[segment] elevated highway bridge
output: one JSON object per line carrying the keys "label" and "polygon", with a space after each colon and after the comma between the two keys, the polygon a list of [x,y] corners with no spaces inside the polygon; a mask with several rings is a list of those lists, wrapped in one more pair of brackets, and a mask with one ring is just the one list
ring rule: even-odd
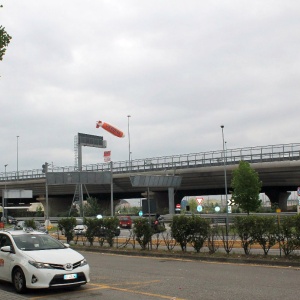
{"label": "elevated highway bridge", "polygon": [[[83,165],[82,171],[95,171],[100,172],[112,170],[113,178],[113,199],[140,198],[141,194],[145,192],[145,188],[132,187],[130,180],[130,175],[177,175],[182,176],[181,186],[175,190],[175,203],[179,203],[184,196],[203,195],[217,195],[225,193],[225,179],[224,172],[226,168],[228,193],[230,192],[230,185],[232,177],[232,172],[238,165],[241,160],[249,162],[252,168],[257,171],[262,182],[262,192],[266,193],[272,203],[277,203],[282,210],[286,211],[287,199],[291,191],[295,191],[300,184],[300,143],[239,148],[223,150],[186,154],[115,162],[111,164],[107,163]],[[28,189],[33,191],[33,197],[30,201],[42,201],[45,194],[45,175],[41,169],[23,171],[0,173],[0,190],[9,189]],[[75,193],[76,185],[50,185],[48,189],[49,199],[70,204]],[[102,201],[110,201],[111,187],[108,183],[103,185],[86,185],[83,189],[84,194],[96,197]],[[51,168],[50,164],[47,172],[79,172],[75,166]],[[151,188],[151,192],[166,198],[169,190],[165,188]]]}

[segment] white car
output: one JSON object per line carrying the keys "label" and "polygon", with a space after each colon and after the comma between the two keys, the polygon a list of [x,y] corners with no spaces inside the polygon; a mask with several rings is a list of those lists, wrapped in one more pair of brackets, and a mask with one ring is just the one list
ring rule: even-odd
{"label": "white car", "polygon": [[27,288],[36,289],[45,288],[76,287],[85,284],[90,281],[90,269],[86,260],[81,254],[47,234],[42,232],[30,230],[6,230],[0,231],[0,280],[12,282],[17,292],[22,294]]}
{"label": "white car", "polygon": [[75,235],[85,235],[87,230],[87,226],[85,225],[76,225],[73,230]]}

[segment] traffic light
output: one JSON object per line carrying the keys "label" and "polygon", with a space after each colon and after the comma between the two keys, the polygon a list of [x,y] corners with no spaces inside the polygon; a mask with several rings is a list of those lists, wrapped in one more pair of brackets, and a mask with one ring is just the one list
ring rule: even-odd
{"label": "traffic light", "polygon": [[45,164],[42,165],[42,171],[43,173],[47,173],[48,169],[48,164],[46,161]]}

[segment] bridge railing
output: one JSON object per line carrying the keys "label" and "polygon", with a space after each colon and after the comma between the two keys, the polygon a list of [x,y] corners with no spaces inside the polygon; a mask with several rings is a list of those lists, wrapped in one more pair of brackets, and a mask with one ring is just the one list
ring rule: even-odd
{"label": "bridge railing", "polygon": [[[168,156],[141,159],[137,159],[130,161],[123,161],[113,162],[113,173],[118,174],[118,173],[141,172],[160,170],[165,170],[171,172],[176,169],[212,166],[219,166],[224,164],[224,156],[226,161],[226,165],[232,165],[237,164],[242,160],[252,163],[257,163],[283,161],[300,160],[300,143],[295,143],[293,144],[287,144],[263,146],[252,147],[231,149],[226,149],[225,153],[221,150],[205,152]],[[35,169],[23,171],[0,173],[0,181],[8,181],[34,179],[45,178],[45,175],[41,169]],[[90,164],[82,166],[82,171],[109,171],[112,166],[108,163],[100,163],[98,164]],[[49,172],[70,172],[79,171],[74,166],[60,167],[53,167],[49,164]]]}

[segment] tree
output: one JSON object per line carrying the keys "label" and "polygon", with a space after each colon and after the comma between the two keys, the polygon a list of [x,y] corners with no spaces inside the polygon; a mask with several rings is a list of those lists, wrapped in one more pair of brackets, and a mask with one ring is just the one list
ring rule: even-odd
{"label": "tree", "polygon": [[146,218],[138,218],[134,220],[134,229],[133,229],[136,239],[140,245],[142,249],[142,250],[146,250],[146,248],[147,244],[151,242],[151,238],[153,233],[151,226]]}
{"label": "tree", "polygon": [[179,215],[181,216],[174,216],[170,227],[171,227],[172,237],[177,241],[175,242],[179,243],[182,250],[184,252],[186,251],[187,245],[190,242],[191,238],[191,229],[189,219],[190,218],[184,215]]}
{"label": "tree", "polygon": [[233,171],[233,175],[231,183],[232,189],[233,187],[232,198],[237,205],[243,210],[247,212],[248,215],[250,211],[256,211],[261,205],[261,200],[259,199],[259,195],[261,188],[262,184],[260,180],[257,172],[251,168],[249,163],[244,161],[240,161],[239,166],[237,169]]}
{"label": "tree", "polygon": [[[11,38],[11,37],[5,30],[5,26],[4,28],[1,24],[0,26],[0,59],[2,62],[3,58],[3,57],[6,51],[6,48],[10,42]],[[4,6],[0,5],[0,9],[1,8]]]}
{"label": "tree", "polygon": [[73,228],[76,226],[76,219],[72,217],[70,218],[64,218],[59,220],[58,223],[58,229],[65,233],[64,234],[67,240],[67,244],[68,243],[73,240],[74,236]]}
{"label": "tree", "polygon": [[87,202],[84,206],[84,212],[85,216],[95,216],[100,213],[100,205],[98,203],[97,199],[92,197],[88,197],[90,198],[87,198]]}
{"label": "tree", "polygon": [[198,216],[192,215],[191,219],[190,217],[189,219],[191,231],[191,243],[194,248],[197,252],[200,252],[200,250],[203,246],[205,241],[207,240],[209,233],[210,226],[210,222],[206,219],[202,218]]}

